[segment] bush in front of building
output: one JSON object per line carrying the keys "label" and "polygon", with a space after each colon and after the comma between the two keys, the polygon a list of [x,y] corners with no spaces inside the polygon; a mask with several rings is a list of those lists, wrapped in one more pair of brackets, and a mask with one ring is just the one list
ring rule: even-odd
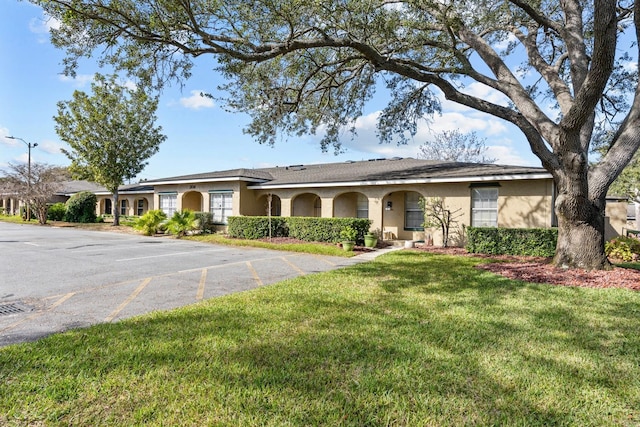
{"label": "bush in front of building", "polygon": [[286,219],[289,226],[289,237],[307,241],[315,241],[336,243],[342,241],[341,232],[347,227],[353,228],[356,232],[356,242],[361,245],[364,240],[364,235],[368,232],[371,225],[371,220],[360,218],[329,218],[307,217],[290,217]]}
{"label": "bush in front of building", "polygon": [[[289,232],[288,227],[286,222],[286,218],[280,217],[254,216],[233,216],[228,218],[228,224],[227,233],[230,237],[246,239],[258,239],[272,237],[289,237]],[[271,228],[271,233],[268,232]]]}
{"label": "bush in front of building", "polygon": [[66,207],[65,203],[60,202],[49,205],[47,212],[47,219],[51,221],[63,221],[66,211]]}
{"label": "bush in front of building", "polygon": [[150,210],[137,219],[133,227],[134,229],[139,230],[145,235],[151,236],[159,232],[163,227],[163,223],[166,221],[167,217],[163,210],[158,209],[156,210]]}
{"label": "bush in front of building", "polygon": [[64,221],[78,223],[94,223],[96,220],[96,211],[97,197],[93,192],[83,191],[73,195],[66,203],[66,211],[64,217]]}
{"label": "bush in front of building", "polygon": [[364,240],[364,235],[368,232],[371,225],[371,220],[359,218],[329,218],[307,217],[285,217],[247,216],[228,217],[228,227],[227,232],[230,237],[249,239],[257,239],[269,237],[269,218],[271,222],[271,237],[289,237],[306,241],[337,243],[341,241],[340,233],[346,227],[351,227],[357,231],[356,241],[361,244]]}
{"label": "bush in front of building", "polygon": [[480,253],[494,255],[507,255],[552,257],[555,253],[558,232],[556,228],[507,228],[485,227],[467,227],[467,241],[466,250],[471,253]]}

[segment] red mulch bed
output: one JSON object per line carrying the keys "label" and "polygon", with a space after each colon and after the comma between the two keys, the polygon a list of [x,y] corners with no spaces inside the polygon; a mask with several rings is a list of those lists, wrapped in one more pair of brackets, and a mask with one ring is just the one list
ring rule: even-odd
{"label": "red mulch bed", "polygon": [[477,265],[477,268],[489,271],[511,279],[535,283],[545,283],[563,286],[602,288],[614,287],[635,290],[640,290],[640,270],[636,270],[618,267],[605,271],[588,271],[577,269],[566,269],[558,268],[550,264],[551,259],[536,257],[494,256],[468,253],[462,248],[441,248],[423,245],[418,245],[416,249],[442,254],[472,256],[499,260],[500,262]]}

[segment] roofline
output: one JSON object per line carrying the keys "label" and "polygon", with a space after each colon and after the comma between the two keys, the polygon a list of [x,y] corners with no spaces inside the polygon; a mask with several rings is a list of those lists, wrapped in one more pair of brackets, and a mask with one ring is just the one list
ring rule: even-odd
{"label": "roofline", "polygon": [[277,184],[272,184],[252,185],[247,188],[254,189],[274,189],[319,187],[323,188],[332,187],[366,186],[420,184],[454,183],[467,182],[482,182],[505,181],[537,179],[552,179],[552,175],[548,173],[540,173],[538,174],[523,174],[507,175],[485,176],[475,176],[448,178],[434,178],[395,180],[363,181],[337,182]]}
{"label": "roofline", "polygon": [[209,178],[199,179],[195,178],[180,180],[182,179],[176,179],[164,181],[145,181],[142,185],[149,185],[153,186],[158,185],[186,184],[200,183],[223,182],[237,181],[258,182],[258,183],[267,181],[265,179],[244,177],[236,176],[232,177],[213,178]]}

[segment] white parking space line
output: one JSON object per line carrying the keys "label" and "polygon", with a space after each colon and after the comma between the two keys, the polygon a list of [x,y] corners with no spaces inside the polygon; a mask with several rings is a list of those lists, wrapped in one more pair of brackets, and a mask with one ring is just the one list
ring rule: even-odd
{"label": "white parking space line", "polygon": [[211,249],[209,250],[193,251],[177,252],[162,254],[146,256],[118,259],[114,261],[118,262],[122,262],[135,261],[145,259],[149,259],[165,257],[170,257],[178,255],[189,255],[205,253],[212,252],[222,252],[227,249]]}

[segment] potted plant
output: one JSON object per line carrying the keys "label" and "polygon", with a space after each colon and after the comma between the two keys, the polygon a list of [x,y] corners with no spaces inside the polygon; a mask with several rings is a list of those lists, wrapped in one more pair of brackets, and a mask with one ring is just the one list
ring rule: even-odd
{"label": "potted plant", "polygon": [[372,248],[376,246],[377,244],[377,239],[378,241],[377,235],[370,231],[364,235],[364,239],[365,247]]}
{"label": "potted plant", "polygon": [[355,241],[357,236],[357,232],[354,228],[350,226],[346,226],[341,230],[340,235],[342,242],[342,246],[345,251],[353,251],[356,243]]}

